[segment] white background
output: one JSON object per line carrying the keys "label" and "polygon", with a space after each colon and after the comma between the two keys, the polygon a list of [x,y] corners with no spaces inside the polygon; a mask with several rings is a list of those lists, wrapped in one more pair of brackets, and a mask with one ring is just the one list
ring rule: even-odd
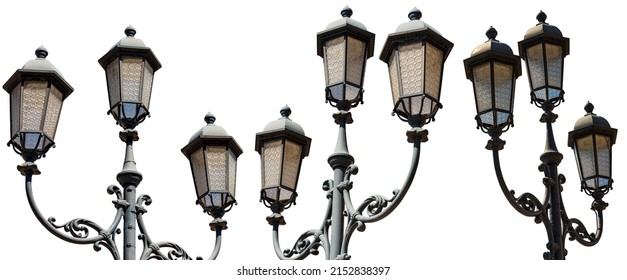
{"label": "white background", "polygon": [[[625,154],[622,131],[624,124],[624,63],[623,10],[616,1],[573,2],[569,1],[291,1],[115,1],[13,1],[0,3],[2,44],[0,48],[0,79],[7,79],[34,55],[35,49],[43,44],[49,51],[48,58],[76,90],[65,102],[55,141],[58,146],[37,163],[43,175],[34,177],[34,193],[41,211],[63,223],[82,216],[107,228],[115,212],[106,190],[122,167],[124,144],[117,139],[120,129],[106,112],[108,108],[105,74],[97,60],[124,36],[123,30],[131,23],[137,30],[137,37],[150,46],[164,67],[155,74],[150,118],[137,127],[141,140],[135,144],[137,167],[144,177],[137,194],[148,193],[154,200],[144,217],[152,239],[177,242],[192,256],[209,257],[215,239],[207,224],[212,220],[196,204],[189,163],[180,150],[204,123],[203,118],[209,110],[217,116],[217,123],[238,141],[244,152],[238,159],[237,205],[224,216],[228,223],[218,261],[177,263],[112,262],[108,251],[94,252],[91,246],[71,245],[49,234],[32,215],[24,194],[23,178],[15,168],[23,160],[9,148],[0,149],[0,175],[2,190],[0,209],[0,240],[4,246],[0,258],[0,278],[53,275],[57,278],[140,276],[210,278],[214,275],[237,280],[236,270],[244,266],[326,268],[336,265],[391,266],[390,274],[380,279],[445,279],[493,275],[511,278],[545,277],[543,275],[585,277],[600,274],[619,279],[626,245]],[[299,183],[297,205],[283,212],[288,224],[281,228],[282,248],[290,247],[302,232],[320,225],[326,205],[322,182],[333,175],[326,161],[334,147],[337,129],[331,116],[335,109],[324,102],[324,76],[322,59],[316,55],[316,34],[341,16],[339,12],[347,4],[355,11],[352,17],[376,34],[375,56],[367,62],[364,103],[351,110],[355,122],[348,127],[349,148],[360,169],[351,192],[356,204],[372,194],[389,195],[402,184],[411,158],[411,144],[406,143],[407,124],[390,115],[392,105],[386,64],[377,58],[388,34],[407,19],[407,12],[416,5],[423,13],[422,19],[455,44],[445,66],[441,101],[444,106],[431,124],[414,184],[401,205],[387,218],[355,233],[350,245],[351,262],[324,262],[322,256],[311,256],[303,262],[279,262],[271,243],[271,228],[264,219],[271,212],[258,201],[260,185],[259,155],[254,150],[254,136],[269,122],[280,117],[279,109],[287,103],[293,111],[291,118],[303,126],[312,143],[310,155],[304,161]],[[589,210],[592,199],[580,191],[572,150],[566,146],[567,135],[588,100],[594,103],[596,112],[620,130],[614,152],[614,189],[605,199],[610,205],[605,212],[605,229],[602,241],[591,249],[567,240],[567,262],[543,262],[542,257],[547,240],[544,228],[516,212],[503,196],[494,175],[491,152],[484,149],[488,136],[476,128],[472,83],[466,79],[462,61],[469,56],[472,49],[486,40],[485,31],[492,25],[499,31],[497,39],[510,45],[516,54],[524,33],[537,23],[535,16],[542,9],[548,16],[547,22],[560,28],[572,45],[565,64],[565,102],[554,111],[560,116],[554,127],[559,150],[565,155],[559,171],[567,177],[563,194],[568,216],[582,219],[591,232],[595,228],[593,212]],[[542,174],[536,170],[544,145],[544,125],[538,122],[542,111],[530,103],[525,72],[518,80],[514,127],[501,137],[508,142],[500,155],[507,183],[517,191],[543,195]],[[9,140],[9,96],[0,99],[0,132]]]}

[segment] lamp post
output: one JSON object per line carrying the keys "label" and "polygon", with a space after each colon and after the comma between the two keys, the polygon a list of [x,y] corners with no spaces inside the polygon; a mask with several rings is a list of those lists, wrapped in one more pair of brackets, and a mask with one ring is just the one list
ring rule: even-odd
{"label": "lamp post", "polygon": [[328,158],[328,162],[333,171],[333,178],[323,182],[323,190],[327,192],[328,204],[321,227],[307,231],[300,236],[292,248],[281,250],[279,235],[280,226],[285,225],[283,213],[296,199],[296,186],[302,158],[306,156],[311,142],[304,134],[302,127],[289,119],[291,111],[288,107],[281,109],[282,118],[267,125],[263,132],[257,134],[256,149],[261,154],[262,168],[262,186],[261,199],[273,213],[266,219],[272,227],[275,252],[280,259],[303,259],[311,254],[318,255],[320,246],[324,249],[326,259],[349,259],[348,244],[355,230],[364,231],[366,224],[378,221],[388,216],[399,204],[409,189],[415,175],[419,159],[421,143],[427,141],[427,130],[422,127],[433,119],[440,105],[439,100],[444,62],[453,45],[430,26],[420,20],[421,14],[416,8],[409,13],[410,21],[399,26],[395,33],[390,34],[381,54],[381,59],[388,64],[394,104],[394,112],[412,127],[407,133],[408,142],[413,144],[413,154],[407,178],[401,188],[394,190],[391,199],[375,194],[355,207],[350,195],[353,184],[350,177],[359,171],[349,150],[346,135],[347,125],[353,122],[350,110],[362,103],[364,75],[367,59],[373,55],[375,35],[367,31],[364,25],[352,19],[352,10],[346,6],[341,12],[342,18],[328,25],[326,30],[317,34],[318,55],[323,58],[326,84],[326,101],[339,110],[332,115],[339,129],[335,150]]}
{"label": "lamp post", "polygon": [[497,32],[492,26],[486,34],[488,41],[474,49],[470,58],[464,60],[467,78],[472,81],[475,94],[477,128],[491,136],[485,149],[492,150],[495,170],[499,184],[508,202],[521,214],[535,218],[535,222],[544,224],[547,233],[548,241],[544,259],[551,260],[565,259],[567,253],[564,242],[567,236],[586,246],[593,246],[599,242],[603,229],[603,210],[609,205],[601,199],[612,188],[612,176],[611,172],[612,146],[615,142],[617,130],[611,127],[605,119],[592,113],[594,107],[589,103],[584,107],[587,114],[576,122],[574,130],[569,133],[568,144],[574,150],[580,177],[582,191],[594,198],[591,208],[595,213],[597,224],[595,233],[590,233],[579,219],[570,218],[566,213],[561,194],[566,177],[557,171],[563,156],[558,150],[555,142],[552,125],[558,117],[553,111],[564,100],[563,79],[564,57],[569,54],[569,39],[564,37],[558,28],[546,23],[546,14],[540,12],[537,17],[539,23],[527,31],[523,40],[518,43],[521,58],[526,61],[527,74],[531,90],[531,102],[544,111],[540,119],[546,126],[546,139],[545,150],[540,156],[539,171],[544,173],[545,196],[542,200],[528,192],[518,196],[506,184],[500,166],[499,151],[504,148],[505,142],[499,137],[513,125],[513,106],[515,83],[516,78],[522,74],[519,57],[514,55],[510,47],[496,40]]}
{"label": "lamp post", "polygon": [[[11,139],[8,144],[26,161],[17,168],[25,178],[26,192],[30,207],[38,220],[50,233],[68,242],[78,244],[92,244],[95,250],[107,249],[114,259],[192,259],[177,243],[153,241],[147,232],[143,217],[146,212],[146,206],[152,203],[150,196],[144,194],[137,196],[136,190],[144,176],[137,170],[132,144],[140,139],[135,129],[149,114],[149,106],[154,73],[162,66],[150,48],[146,47],[142,41],[134,37],[136,32],[130,25],[125,31],[126,37],[122,39],[106,54],[99,61],[106,74],[110,105],[109,112],[123,129],[118,135],[126,147],[123,169],[116,177],[121,187],[112,185],[107,188],[108,193],[116,196],[114,203],[116,213],[109,227],[103,227],[88,219],[78,218],[59,225],[53,217],[45,218],[37,206],[33,194],[32,176],[41,174],[35,162],[46,154],[54,144],[54,139],[63,101],[72,93],[73,89],[54,66],[46,59],[48,52],[43,46],[36,50],[37,59],[28,62],[5,83],[4,88],[10,95],[11,105]],[[222,230],[228,229],[222,217],[235,204],[235,183],[236,161],[242,150],[234,139],[220,127],[214,124],[215,118],[211,113],[205,118],[207,125],[196,133],[182,151],[189,159],[199,204],[214,219],[210,224],[210,229],[216,232],[216,243],[209,259],[215,259],[220,251]],[[120,254],[115,236],[123,233],[122,255]],[[144,245],[140,255],[136,256],[136,242],[139,238]],[[122,229],[118,228],[123,220]]]}
{"label": "lamp post", "polygon": [[[408,142],[413,145],[413,155],[405,182],[390,198],[374,194],[355,207],[349,194],[353,184],[350,178],[359,171],[349,150],[346,135],[347,125],[353,122],[350,110],[363,102],[363,86],[367,59],[373,56],[375,35],[367,30],[364,25],[350,18],[353,11],[347,7],[341,11],[342,17],[317,35],[318,53],[324,60],[326,85],[325,100],[338,110],[333,116],[339,130],[335,149],[328,159],[334,177],[323,182],[323,190],[327,193],[328,203],[321,227],[303,233],[292,248],[282,251],[279,242],[279,227],[286,224],[282,212],[295,203],[302,160],[309,154],[311,142],[300,125],[290,119],[291,109],[286,106],[280,110],[281,118],[271,122],[256,136],[255,147],[261,158],[261,186],[260,199],[273,213],[265,219],[272,227],[275,252],[280,259],[303,259],[324,249],[326,259],[349,259],[348,245],[354,230],[363,231],[366,224],[381,220],[394,211],[410,188],[418,166],[421,143],[427,141],[427,130],[422,127],[433,120],[441,105],[439,101],[444,62],[454,45],[421,20],[421,13],[416,8],[409,13],[410,21],[401,25],[388,38],[380,58],[388,64],[395,113],[412,127],[406,134]],[[132,145],[139,140],[136,127],[148,117],[155,73],[162,65],[149,47],[135,37],[135,29],[129,26],[125,31],[126,36],[113,46],[98,62],[105,71],[109,98],[109,113],[122,128],[119,137],[126,146],[123,168],[117,175],[118,185],[109,185],[108,193],[117,197],[113,202],[116,213],[108,228],[87,219],[77,218],[61,224],[41,213],[34,199],[32,177],[41,173],[35,161],[44,156],[54,144],[54,137],[63,102],[73,90],[56,68],[46,59],[48,53],[43,47],[36,51],[37,59],[30,61],[10,78],[4,86],[11,98],[11,139],[9,143],[26,162],[17,168],[25,178],[26,192],[30,207],[38,220],[50,233],[70,243],[92,245],[96,251],[106,248],[114,259],[191,259],[188,253],[174,242],[154,242],[147,232],[143,217],[152,200],[148,195],[135,193],[144,176],[137,169]],[[228,229],[224,216],[235,204],[237,159],[243,150],[225,130],[215,124],[216,117],[210,113],[204,118],[207,125],[200,129],[181,150],[190,163],[198,205],[211,216],[210,229],[216,232],[215,246],[209,259],[216,259],[221,247],[222,231]],[[115,238],[117,234],[124,235],[121,253]],[[142,240],[143,249],[138,255],[136,242]]]}

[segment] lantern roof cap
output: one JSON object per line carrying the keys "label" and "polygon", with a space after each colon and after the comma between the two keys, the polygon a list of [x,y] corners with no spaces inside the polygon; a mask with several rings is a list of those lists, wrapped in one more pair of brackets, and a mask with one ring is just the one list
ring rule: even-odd
{"label": "lantern roof cap", "polygon": [[617,129],[611,127],[608,121],[604,118],[593,113],[594,107],[592,103],[588,102],[584,108],[586,111],[586,115],[578,119],[575,124],[573,131],[569,132],[568,141],[568,146],[573,148],[574,141],[578,138],[588,135],[593,134],[598,134],[605,135],[610,137],[611,144],[614,144],[616,139],[617,133]]}
{"label": "lantern roof cap", "polygon": [[236,157],[240,155],[243,151],[234,138],[227,133],[225,129],[220,126],[214,124],[216,117],[210,111],[205,117],[205,121],[207,125],[198,130],[190,139],[188,144],[181,151],[188,157],[204,143],[213,144],[223,144],[228,146],[232,150]]}
{"label": "lantern roof cap", "polygon": [[43,78],[51,80],[61,91],[64,99],[72,93],[74,89],[64,78],[60,71],[48,60],[46,58],[48,55],[48,50],[43,46],[36,49],[35,54],[37,58],[30,60],[24,64],[22,68],[18,69],[2,87],[9,93],[25,78]]}

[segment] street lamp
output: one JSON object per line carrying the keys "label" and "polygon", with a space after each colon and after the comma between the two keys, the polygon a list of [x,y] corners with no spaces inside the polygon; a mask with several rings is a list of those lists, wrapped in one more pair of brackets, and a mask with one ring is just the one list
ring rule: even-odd
{"label": "street lamp", "polygon": [[[26,162],[17,168],[25,178],[27,198],[34,215],[49,232],[67,242],[78,244],[92,244],[96,251],[106,248],[114,259],[136,260],[136,242],[138,238],[144,243],[139,259],[192,259],[176,242],[154,242],[147,233],[143,218],[146,211],[145,207],[153,202],[148,195],[136,195],[136,190],[143,177],[136,167],[132,143],[139,140],[138,133],[134,128],[147,118],[154,74],[161,66],[151,49],[145,46],[143,42],[135,37],[136,30],[130,26],[125,30],[126,36],[98,61],[106,72],[110,106],[109,112],[123,129],[118,135],[126,145],[125,159],[122,171],[117,174],[117,180],[123,189],[113,184],[107,188],[108,193],[117,197],[114,203],[116,214],[109,227],[102,227],[90,220],[78,218],[59,225],[54,218],[45,218],[37,206],[32,191],[32,176],[41,174],[34,161],[44,156],[54,144],[54,139],[63,101],[73,90],[60,73],[46,58],[49,52],[41,46],[36,52],[37,58],[28,62],[5,83],[4,88],[11,96],[11,139],[9,143]],[[242,150],[234,139],[220,127],[214,124],[215,118],[211,113],[204,118],[208,124],[196,133],[182,150],[190,163],[199,205],[215,219],[210,224],[210,229],[216,232],[216,243],[209,259],[215,259],[220,251],[222,230],[228,229],[222,217],[235,204],[235,187],[236,161]],[[121,256],[114,237],[123,232],[123,252]],[[122,231],[118,228],[123,220]],[[140,234],[135,233],[138,227]]]}
{"label": "street lamp", "polygon": [[599,242],[603,228],[603,218],[602,211],[609,205],[601,199],[612,188],[611,168],[612,146],[615,142],[617,130],[611,127],[605,119],[592,113],[594,107],[589,102],[585,107],[587,114],[576,122],[574,130],[569,133],[568,144],[574,150],[580,177],[582,191],[593,197],[592,209],[597,217],[596,233],[590,233],[579,219],[569,218],[566,213],[561,194],[562,186],[565,182],[565,176],[558,172],[558,167],[564,156],[558,152],[553,133],[552,124],[558,117],[552,110],[561,104],[564,94],[562,87],[564,58],[569,52],[569,39],[564,37],[558,28],[546,23],[546,14],[540,12],[537,17],[539,23],[525,34],[524,40],[519,42],[519,51],[526,65],[531,92],[531,102],[544,111],[539,122],[546,123],[546,143],[545,150],[540,157],[539,171],[544,173],[543,183],[546,189],[545,197],[541,200],[529,192],[516,197],[514,191],[509,189],[504,180],[500,164],[499,151],[504,148],[505,142],[499,137],[513,125],[513,107],[515,80],[521,73],[520,60],[507,45],[496,40],[497,31],[491,27],[486,34],[488,41],[474,49],[470,57],[464,61],[467,78],[472,81],[475,94],[477,127],[490,136],[486,149],[492,150],[495,170],[499,184],[509,203],[521,214],[535,218],[536,223],[543,223],[548,234],[547,252],[543,253],[544,259],[553,260],[565,259],[567,253],[564,242],[567,236],[586,246],[593,246]]}
{"label": "street lamp", "polygon": [[[323,182],[323,190],[327,192],[328,204],[321,227],[304,232],[297,240],[292,248],[281,250],[279,239],[279,227],[286,224],[282,212],[295,201],[297,180],[302,158],[308,154],[310,139],[304,135],[302,127],[289,119],[291,111],[286,107],[281,110],[282,118],[267,125],[263,132],[257,134],[256,149],[260,154],[262,169],[262,188],[261,199],[272,212],[266,219],[273,229],[273,240],[275,252],[280,259],[303,259],[311,254],[317,255],[321,246],[325,251],[325,259],[349,260],[348,245],[354,230],[363,231],[366,224],[378,221],[388,216],[400,203],[410,187],[416,172],[420,153],[420,144],[427,141],[428,130],[421,128],[434,117],[438,107],[444,62],[453,45],[432,28],[420,20],[420,12],[416,8],[410,12],[410,22],[401,24],[395,33],[390,34],[380,58],[389,65],[395,112],[412,127],[407,133],[408,142],[413,144],[413,154],[408,175],[401,188],[394,190],[391,199],[380,195],[372,195],[355,208],[350,196],[353,183],[350,178],[358,172],[353,156],[349,153],[346,137],[346,126],[354,121],[349,110],[361,103],[363,96],[363,80],[367,58],[372,57],[375,35],[366,30],[364,25],[350,18],[353,11],[347,7],[340,12],[343,18],[328,25],[326,30],[317,34],[317,54],[323,58],[326,84],[326,101],[339,110],[332,115],[339,129],[335,150],[328,158],[328,162],[334,173],[333,178]],[[399,92],[399,82],[404,86]]]}
{"label": "street lamp", "polygon": [[[286,106],[280,110],[281,118],[271,122],[256,135],[255,148],[261,159],[261,186],[260,199],[273,213],[265,219],[272,226],[275,252],[280,259],[303,259],[311,254],[316,255],[321,247],[325,250],[325,259],[349,259],[348,245],[354,230],[363,231],[366,224],[381,220],[394,211],[410,188],[418,166],[421,143],[427,141],[427,130],[422,127],[431,121],[440,107],[440,93],[444,63],[453,45],[430,26],[420,20],[422,14],[416,8],[409,13],[410,22],[402,24],[389,36],[380,58],[388,64],[395,112],[412,127],[406,134],[408,142],[413,144],[413,154],[408,174],[401,188],[394,190],[391,198],[373,194],[355,208],[350,196],[352,185],[351,176],[358,172],[346,140],[346,126],[353,121],[349,110],[363,102],[363,85],[367,59],[373,56],[375,35],[367,31],[364,25],[350,18],[353,11],[347,7],[341,11],[342,17],[317,35],[318,55],[323,58],[325,69],[326,101],[339,110],[332,116],[339,128],[335,150],[327,160],[333,171],[333,178],[323,182],[323,190],[327,193],[328,203],[321,227],[303,233],[291,249],[280,250],[278,231],[285,222],[282,212],[295,203],[302,160],[309,154],[311,142],[300,125],[290,119],[291,109]],[[44,156],[53,145],[63,100],[74,90],[46,58],[48,52],[42,47],[36,51],[37,59],[30,61],[7,81],[3,88],[11,95],[11,139],[9,143],[26,162],[17,168],[25,178],[27,198],[34,215],[49,232],[63,240],[77,244],[92,244],[95,250],[107,249],[115,259],[191,259],[187,252],[173,242],[154,242],[147,233],[143,217],[152,201],[148,195],[136,195],[136,189],[144,177],[136,168],[132,144],[140,139],[135,128],[148,117],[154,73],[162,67],[151,49],[135,36],[136,30],[130,26],[125,30],[125,36],[97,61],[105,69],[109,99],[109,113],[122,128],[119,137],[126,146],[123,168],[116,176],[120,186],[112,185],[106,190],[114,196],[115,216],[109,227],[102,227],[90,220],[78,218],[60,225],[54,218],[45,218],[38,208],[32,192],[32,176],[41,174],[34,161]],[[206,126],[200,129],[181,150],[190,163],[198,204],[211,216],[210,229],[216,232],[215,246],[209,259],[216,259],[221,247],[222,231],[228,228],[223,216],[235,205],[237,159],[243,150],[222,127],[215,125],[216,117],[210,113],[205,116]],[[123,253],[119,252],[115,237],[123,233]],[[142,254],[136,256],[136,239],[143,242]],[[574,141],[583,151],[584,141]]]}

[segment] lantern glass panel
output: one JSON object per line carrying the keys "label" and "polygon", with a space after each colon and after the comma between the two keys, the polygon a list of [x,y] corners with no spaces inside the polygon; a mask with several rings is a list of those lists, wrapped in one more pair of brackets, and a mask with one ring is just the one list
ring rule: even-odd
{"label": "lantern glass panel", "polygon": [[201,198],[203,196],[209,191],[208,186],[208,180],[205,165],[205,158],[203,149],[201,147],[191,154],[190,160],[195,184],[197,197]]}
{"label": "lantern glass panel", "polygon": [[227,192],[227,169],[228,165],[226,151],[226,146],[205,146],[206,165],[209,185],[209,192]]}
{"label": "lantern glass panel", "polygon": [[[425,93],[433,98],[433,100],[440,100],[440,89],[442,73],[443,64],[444,60],[443,55],[443,51],[429,43],[426,43],[426,63],[424,71],[425,71]],[[431,104],[431,109],[434,110],[437,105],[435,102]]]}
{"label": "lantern glass panel", "polygon": [[[345,74],[345,53],[346,49],[345,44],[345,38],[342,36],[328,41],[326,42],[324,52],[324,59],[326,75],[326,83],[327,87],[342,83],[344,82]],[[341,92],[339,91],[333,92],[332,90],[333,97],[341,101]]]}
{"label": "lantern glass panel", "polygon": [[150,101],[153,78],[154,73],[153,69],[150,65],[150,63],[144,63],[144,69],[143,73],[144,73],[143,77],[142,94],[141,103],[147,108],[145,109],[149,109],[149,105]]}
{"label": "lantern glass panel", "polygon": [[10,103],[11,109],[11,137],[14,137],[19,131],[22,120],[20,112],[21,112],[21,89],[22,89],[21,85],[17,85],[13,90],[10,97],[11,105]]}
{"label": "lantern glass panel", "polygon": [[227,150],[228,162],[228,192],[234,197],[235,197],[236,185],[236,180],[237,162],[237,158],[233,152],[233,151],[229,149]]}
{"label": "lantern glass panel", "polygon": [[282,181],[282,185],[289,188],[293,190],[296,188],[301,159],[302,150],[302,146],[297,144],[289,140],[285,140],[285,149],[283,163]]}
{"label": "lantern glass panel", "polygon": [[417,43],[409,44],[398,46],[399,58],[399,64],[400,74],[399,78],[401,83],[401,91],[400,93],[401,97],[411,95],[422,94],[423,90],[424,64],[423,66],[424,54],[423,46],[421,42]]}
{"label": "lantern glass panel", "polygon": [[514,77],[513,72],[513,67],[514,66],[496,62],[494,64],[494,78],[495,104],[497,109],[507,111],[507,112],[511,111],[511,102],[513,90],[513,82]]}
{"label": "lantern glass panel", "polygon": [[264,178],[263,183],[263,188],[275,187],[280,184],[281,166],[281,162],[283,150],[282,140],[280,139],[268,141],[263,144],[262,160],[263,166],[262,174]]}
{"label": "lantern glass panel", "polygon": [[[563,62],[562,47],[557,45],[549,44],[545,44],[546,51],[547,67],[549,83],[549,86],[560,88],[562,87],[562,72]],[[548,96],[552,99],[558,97],[555,93],[555,91],[550,91],[551,95],[556,95],[554,96]],[[556,93],[559,94],[559,92]]]}
{"label": "lantern glass panel", "polygon": [[[562,72],[563,62],[562,47],[551,44],[538,44],[526,49],[527,59],[527,64],[531,85],[535,98],[542,101],[552,100],[560,97],[562,84]],[[545,66],[547,71],[545,74]]]}
{"label": "lantern glass panel", "polygon": [[21,130],[26,131],[41,131],[42,121],[43,121],[46,97],[48,89],[48,81],[24,81],[23,95],[22,118]]}
{"label": "lantern glass panel", "polygon": [[50,93],[48,96],[46,114],[43,132],[52,139],[54,139],[58,123],[61,110],[62,102],[63,97],[61,92],[52,84],[50,88]]}
{"label": "lantern glass panel", "polygon": [[596,171],[593,139],[593,135],[587,135],[587,136],[577,139],[575,143],[576,145],[577,157],[577,161],[580,165],[580,170],[582,179],[588,178],[596,175]]}
{"label": "lantern glass panel", "polygon": [[134,57],[126,56],[121,58],[121,80],[122,102],[130,102],[141,103],[141,87],[143,64],[143,59],[140,57]]}
{"label": "lantern glass panel", "polygon": [[398,64],[398,52],[394,51],[391,56],[390,59],[388,66],[389,68],[389,74],[392,94],[393,104],[394,107],[398,101],[400,97],[400,90],[398,70],[399,65]]}
{"label": "lantern glass panel", "polygon": [[477,106],[477,112],[479,113],[487,111],[492,109],[492,101],[490,67],[490,63],[485,63],[480,65],[473,68],[473,78],[475,93],[475,98]]}
{"label": "lantern glass panel", "polygon": [[[347,65],[348,69],[347,74],[347,82],[360,86],[362,85],[362,77],[363,69],[365,65],[365,60],[366,42],[356,39],[352,37],[348,37],[348,50]],[[353,95],[347,95],[346,99],[351,100],[357,98],[357,94]],[[358,94],[358,88],[357,91]]]}
{"label": "lantern glass panel", "polygon": [[109,94],[110,108],[112,108],[121,101],[120,98],[120,84],[119,86],[120,77],[119,58],[115,58],[108,66],[107,64],[106,73]]}
{"label": "lantern glass panel", "polygon": [[611,177],[611,141],[610,137],[596,134],[595,137],[597,157],[598,171],[599,176]]}

